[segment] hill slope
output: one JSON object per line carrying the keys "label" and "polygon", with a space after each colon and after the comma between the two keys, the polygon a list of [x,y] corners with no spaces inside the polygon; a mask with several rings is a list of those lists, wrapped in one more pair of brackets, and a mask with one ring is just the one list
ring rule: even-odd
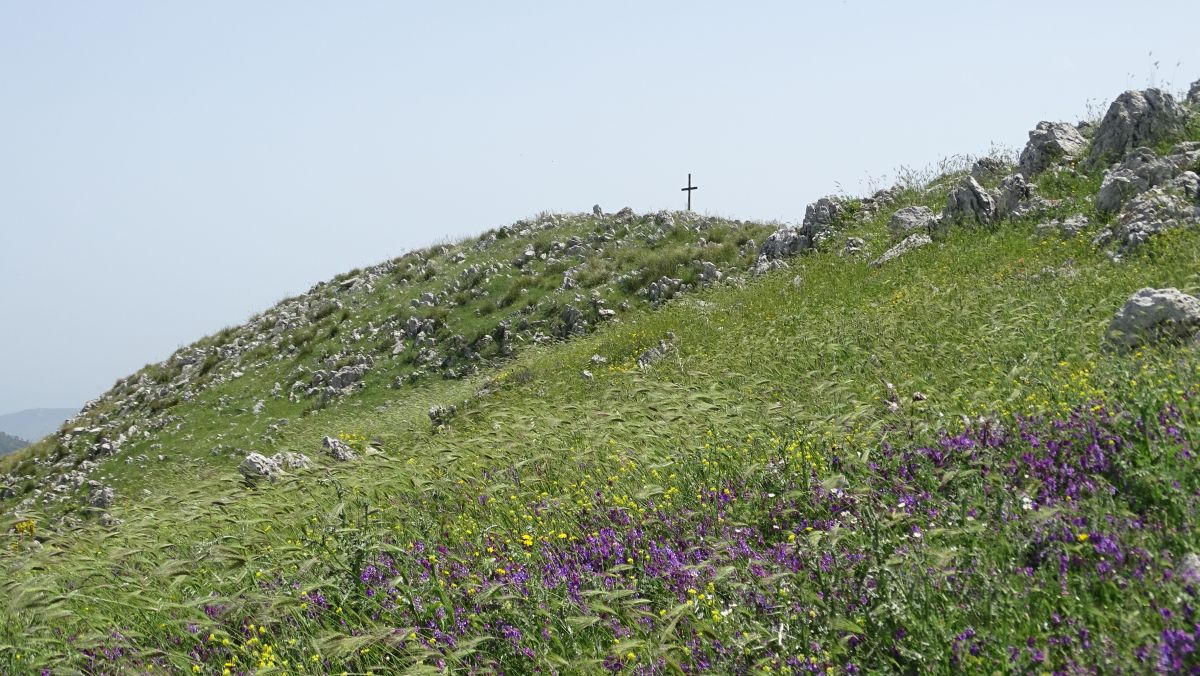
{"label": "hill slope", "polygon": [[[3,461],[5,605],[0,606],[0,665],[7,669],[255,671],[544,670],[654,673],[672,671],[1135,671],[1186,668],[1195,657],[1192,606],[1200,567],[1195,521],[1200,485],[1195,459],[1199,359],[1194,345],[1150,341],[1131,351],[1106,347],[1110,318],[1143,286],[1200,292],[1199,144],[1197,116],[1156,93],[1127,93],[1099,126],[1039,125],[1017,166],[994,157],[863,199],[819,199],[796,226],[746,223],[681,214],[544,215],[462,243],[422,251],[335,279],[121,381],[58,435]],[[906,249],[887,261],[878,258],[901,240]]]}
{"label": "hill slope", "polygon": [[31,409],[9,414],[0,415],[0,430],[9,434],[26,439],[38,440],[58,430],[63,422],[78,412],[76,409],[57,408]]}
{"label": "hill slope", "polygon": [[23,439],[0,432],[0,455],[4,455],[23,448],[30,443]]}

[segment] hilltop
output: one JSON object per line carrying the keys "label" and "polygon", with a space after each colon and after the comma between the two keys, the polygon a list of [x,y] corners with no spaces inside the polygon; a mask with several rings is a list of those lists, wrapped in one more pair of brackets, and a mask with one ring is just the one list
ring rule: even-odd
{"label": "hilltop", "polygon": [[1,568],[6,601],[0,612],[0,670],[365,673],[420,669],[482,672],[1051,671],[1177,670],[1196,666],[1194,606],[1200,575],[1200,544],[1195,538],[1200,478],[1195,466],[1200,316],[1200,82],[1182,101],[1156,89],[1123,93],[1100,121],[1038,123],[1020,155],[973,158],[862,197],[828,196],[808,204],[797,223],[756,223],[684,212],[545,214],[336,277],[122,379],[50,437],[0,461]]}

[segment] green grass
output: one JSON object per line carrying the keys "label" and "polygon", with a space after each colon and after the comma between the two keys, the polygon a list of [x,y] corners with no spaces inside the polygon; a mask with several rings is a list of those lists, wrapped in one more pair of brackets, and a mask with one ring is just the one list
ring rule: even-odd
{"label": "green grass", "polygon": [[[102,526],[97,510],[76,504],[61,512],[8,514],[0,540],[5,604],[0,612],[0,670],[203,671],[353,672],[448,669],[589,671],[714,662],[719,670],[781,670],[790,657],[841,670],[850,663],[870,671],[1146,670],[1136,653],[1171,626],[1156,614],[1156,598],[1189,594],[1177,583],[1059,573],[1036,562],[1060,550],[1075,567],[1114,519],[1139,518],[1150,524],[1126,544],[1153,553],[1155,576],[1200,544],[1194,534],[1196,471],[1174,441],[1138,425],[1172,404],[1192,424],[1200,362],[1194,349],[1169,347],[1118,355],[1101,349],[1106,322],[1134,290],[1153,285],[1200,293],[1200,231],[1171,231],[1119,265],[1089,245],[1090,232],[1070,240],[1036,237],[1034,220],[958,230],[879,269],[832,252],[794,257],[788,270],[712,288],[654,309],[632,293],[663,274],[692,280],[691,260],[747,265],[737,247],[770,229],[725,221],[698,235],[676,228],[652,245],[615,246],[578,276],[584,296],[597,287],[611,306],[630,300],[633,309],[584,338],[522,348],[514,359],[485,361],[469,379],[429,379],[395,390],[390,381],[411,370],[409,352],[391,361],[389,341],[367,336],[351,347],[380,360],[360,394],[329,402],[265,397],[275,381],[287,388],[298,365],[346,352],[338,337],[403,312],[437,319],[472,341],[494,329],[498,310],[532,307],[531,320],[552,317],[577,291],[557,292],[562,273],[473,276],[467,287],[487,292],[435,310],[409,308],[433,265],[444,280],[475,263],[512,260],[531,240],[510,235],[458,265],[441,256],[421,274],[402,261],[370,291],[352,291],[342,312],[321,304],[311,325],[284,334],[291,358],[256,352],[247,374],[161,409],[175,419],[101,464],[119,500],[108,512],[125,523]],[[1045,485],[1000,471],[1033,451],[1015,442],[938,464],[921,452],[983,415],[1014,426],[1025,416],[1068,419],[1104,405],[1120,408],[1112,423],[1132,449],[1095,479],[1111,487],[1047,509],[1022,512],[1015,490],[1036,494]],[[576,598],[541,573],[570,547],[623,520],[653,537],[691,536],[687,582],[657,575],[646,550],[629,551],[583,582]],[[306,452],[317,465],[275,484],[245,487],[235,469],[246,452]],[[1039,189],[1066,213],[1087,213],[1100,178],[1062,173],[1040,177]],[[865,238],[872,258],[887,249],[886,219],[899,205],[944,203],[945,187],[927,193],[909,190],[898,205],[844,231]],[[396,565],[395,596],[368,596],[363,578],[385,557]],[[748,546],[794,551],[802,573],[734,556]],[[324,435],[346,435],[363,455],[358,462],[336,465],[319,450]],[[604,226],[588,218],[564,230],[533,235],[534,250]],[[675,352],[643,371],[637,356],[671,334]],[[46,445],[0,463],[0,472],[37,473],[33,459]],[[938,509],[937,517],[898,509],[895,501],[916,495]],[[461,409],[442,429],[430,425],[428,408],[450,403]],[[456,646],[436,642],[457,620],[466,625]],[[986,636],[974,657],[967,652],[966,629]],[[1102,646],[1092,652],[1077,636],[1082,627]],[[889,411],[887,382],[899,393],[900,409]],[[237,339],[229,329],[208,342],[215,347]],[[527,586],[510,579],[514,570],[532,570]],[[267,398],[263,416],[238,413]],[[179,374],[149,366],[156,383]],[[1050,528],[1066,532],[1074,544],[1047,537]],[[123,462],[142,453],[169,461]],[[626,284],[603,281],[636,269]],[[205,359],[204,378],[220,370]],[[1067,645],[1047,640],[1071,632]]]}

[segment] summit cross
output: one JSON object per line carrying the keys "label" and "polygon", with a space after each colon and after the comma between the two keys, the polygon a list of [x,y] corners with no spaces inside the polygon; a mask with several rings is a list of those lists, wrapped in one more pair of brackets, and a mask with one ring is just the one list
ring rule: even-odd
{"label": "summit cross", "polygon": [[685,191],[687,194],[687,210],[691,212],[691,191],[698,189],[698,186],[692,186],[692,176],[689,172],[688,177],[688,186],[684,188],[681,188],[681,191]]}

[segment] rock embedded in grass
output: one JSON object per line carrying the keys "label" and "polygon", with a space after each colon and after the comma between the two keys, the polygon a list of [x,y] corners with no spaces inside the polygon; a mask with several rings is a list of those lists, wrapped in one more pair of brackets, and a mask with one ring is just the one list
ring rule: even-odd
{"label": "rock embedded in grass", "polygon": [[932,210],[925,206],[909,206],[897,210],[890,218],[887,227],[892,240],[901,240],[913,233],[930,233],[935,227],[937,217]]}
{"label": "rock embedded in grass", "polygon": [[333,437],[325,436],[322,440],[322,445],[330,456],[339,461],[349,461],[357,458],[357,454],[349,445],[342,441]]}
{"label": "rock embedded in grass", "polygon": [[1200,300],[1173,288],[1143,288],[1132,295],[1112,319],[1106,332],[1106,341],[1115,348],[1131,349],[1146,345],[1166,342],[1177,343],[1193,340],[1200,331]]}
{"label": "rock embedded in grass", "polygon": [[943,224],[947,225],[971,221],[980,224],[990,224],[997,216],[995,196],[981,185],[972,177],[968,176],[953,190],[949,193],[941,220]]}
{"label": "rock embedded in grass", "polygon": [[877,259],[871,262],[871,267],[879,267],[888,262],[910,251],[927,245],[933,243],[931,238],[927,233],[919,232],[910,235],[899,243],[889,249]]}
{"label": "rock embedded in grass", "polygon": [[262,480],[273,481],[277,479],[281,472],[281,467],[272,459],[257,453],[249,453],[239,466],[238,471],[246,480],[252,484]]}

